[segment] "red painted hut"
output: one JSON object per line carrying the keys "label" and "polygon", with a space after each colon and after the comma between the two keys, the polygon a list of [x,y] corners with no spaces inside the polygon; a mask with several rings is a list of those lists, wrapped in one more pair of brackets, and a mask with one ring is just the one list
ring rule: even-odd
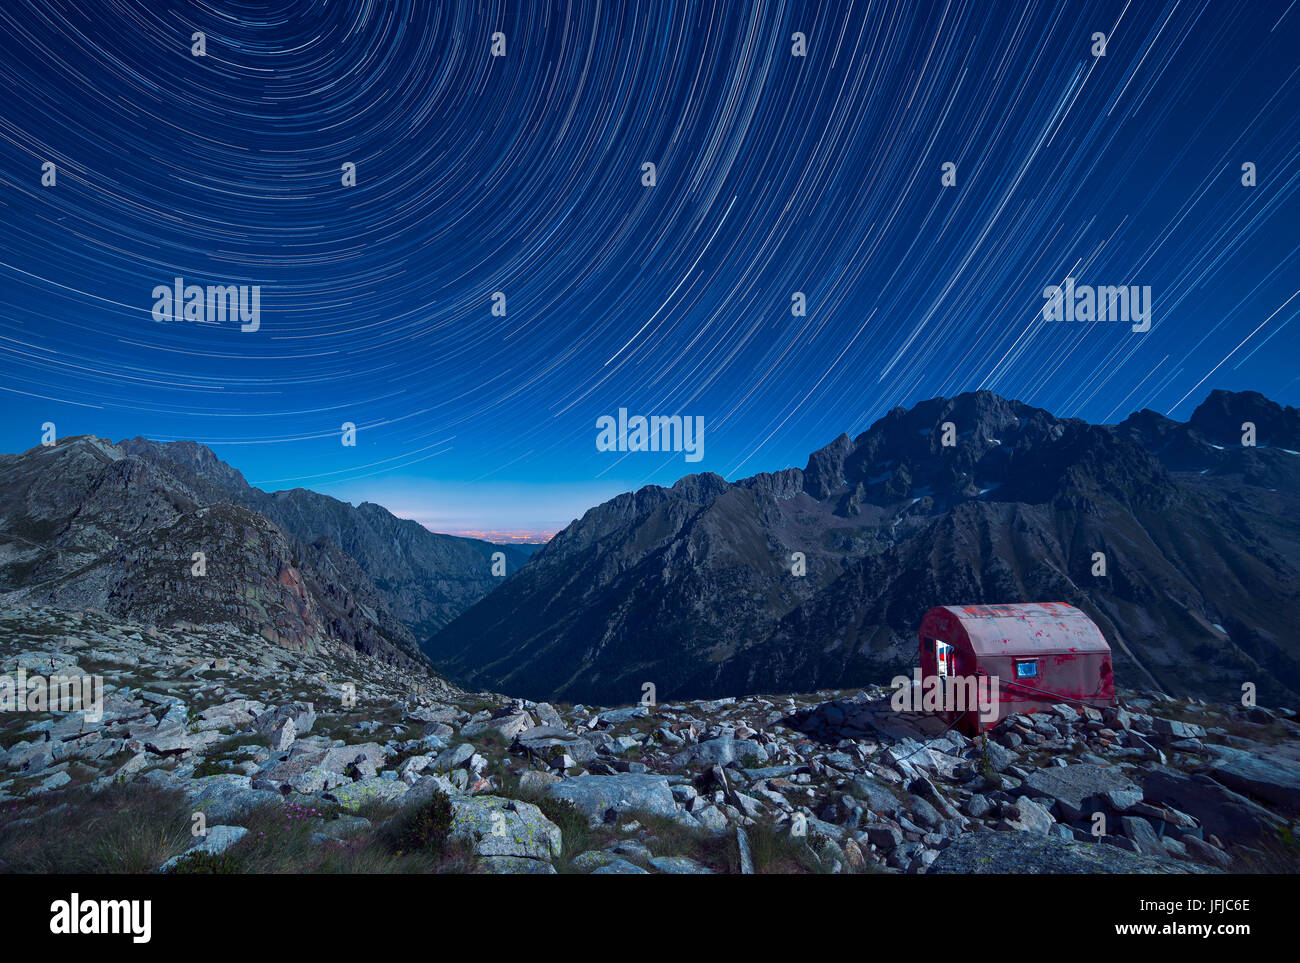
{"label": "red painted hut", "polygon": [[982,721],[978,712],[966,711],[957,725],[971,734],[989,728],[1009,714],[1034,712],[1058,703],[1102,707],[1116,704],[1110,648],[1097,625],[1080,610],[1066,603],[1021,603],[992,605],[938,606],[926,612],[919,629],[920,663],[923,676],[992,677],[998,679],[997,714]]}

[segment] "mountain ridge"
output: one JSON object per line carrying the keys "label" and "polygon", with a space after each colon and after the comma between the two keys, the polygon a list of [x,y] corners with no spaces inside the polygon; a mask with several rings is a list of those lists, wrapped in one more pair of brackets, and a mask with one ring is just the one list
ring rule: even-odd
{"label": "mountain ridge", "polygon": [[[415,666],[428,664],[418,645],[421,632],[431,632],[497,584],[490,572],[490,553],[504,551],[510,565],[522,565],[527,554],[510,547],[433,533],[372,503],[356,506],[302,488],[270,493],[249,485],[241,473],[196,441],[156,442],[138,437],[116,442],[82,434],[0,458],[0,591],[13,601],[25,599],[73,608],[95,607],[119,615],[165,622],[226,621],[285,646],[311,648],[327,636],[389,661]],[[204,552],[205,575],[190,575],[194,552]]]}
{"label": "mountain ridge", "polygon": [[[1300,413],[1258,395],[1214,391],[1185,424],[1139,412],[1115,426],[1094,425],[980,391],[893,409],[854,439],[844,433],[809,455],[807,465],[728,482],[709,472],[615,496],[558,534],[484,603],[473,605],[431,639],[425,651],[452,678],[536,698],[610,703],[637,699],[644,683],[654,683],[660,698],[701,698],[865,684],[912,666],[919,616],[933,604],[1049,600],[1076,603],[1096,619],[1116,651],[1116,668],[1160,689],[1218,694],[1251,680],[1263,691],[1293,697],[1300,685],[1300,662],[1288,620],[1299,604],[1300,532],[1290,521],[1300,509]],[[1242,420],[1256,421],[1256,448],[1241,447]],[[1106,576],[1090,575],[1095,551],[1106,554]],[[804,553],[806,576],[791,576],[793,552]],[[953,421],[954,445],[943,446],[943,424]]]}

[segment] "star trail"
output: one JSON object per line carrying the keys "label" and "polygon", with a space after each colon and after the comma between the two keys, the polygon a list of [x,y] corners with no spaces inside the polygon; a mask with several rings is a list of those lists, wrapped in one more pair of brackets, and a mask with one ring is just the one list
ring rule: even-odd
{"label": "star trail", "polygon": [[[730,478],[795,465],[842,432],[858,433],[892,407],[981,387],[1069,416],[1112,422],[1144,407],[1184,420],[1212,387],[1259,391],[1284,404],[1299,403],[1300,4],[1263,2],[1005,3],[1001,2],[509,3],[155,3],[109,0],[102,3],[7,3],[0,8],[0,448],[18,452],[37,445],[45,421],[60,435],[200,440],[265,489],[299,486],[381,504],[440,530],[556,529],[611,494],[705,470]],[[596,420],[620,410],[703,418],[708,438],[698,465],[675,453],[597,451]],[[1044,290],[1072,278],[1093,285],[1150,286],[1152,328],[1044,320]],[[261,324],[154,319],[154,288],[184,283],[260,287]],[[356,447],[339,444],[344,422],[357,426]]]}

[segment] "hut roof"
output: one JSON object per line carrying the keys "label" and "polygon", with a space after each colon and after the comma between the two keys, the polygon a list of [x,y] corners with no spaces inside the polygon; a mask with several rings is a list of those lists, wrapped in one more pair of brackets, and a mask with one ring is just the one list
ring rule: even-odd
{"label": "hut roof", "polygon": [[1067,603],[1022,603],[996,605],[940,606],[961,623],[975,653],[982,655],[1026,655],[1030,656],[1075,653],[1108,653],[1110,649],[1098,627],[1085,613]]}

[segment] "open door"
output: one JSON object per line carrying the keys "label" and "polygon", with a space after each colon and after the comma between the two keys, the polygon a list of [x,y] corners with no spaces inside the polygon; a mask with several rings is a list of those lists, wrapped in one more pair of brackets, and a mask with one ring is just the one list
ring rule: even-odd
{"label": "open door", "polygon": [[[957,652],[956,648],[938,639],[933,640],[936,671],[936,675],[941,679],[953,677],[956,673],[956,660]],[[941,714],[947,723],[951,724],[954,720],[955,714],[950,708],[945,707]],[[944,692],[948,691],[948,683],[942,682]]]}
{"label": "open door", "polygon": [[936,674],[941,677],[947,677],[955,674],[955,648],[935,638],[934,643],[936,662]]}

